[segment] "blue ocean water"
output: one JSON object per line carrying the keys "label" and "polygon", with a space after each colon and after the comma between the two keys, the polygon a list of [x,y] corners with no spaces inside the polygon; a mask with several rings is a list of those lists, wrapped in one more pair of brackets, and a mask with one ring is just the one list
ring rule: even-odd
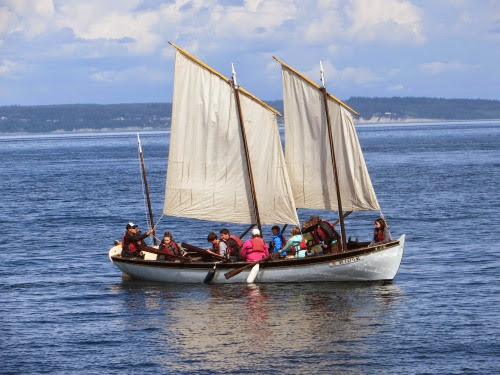
{"label": "blue ocean water", "polygon": [[[255,285],[172,285],[122,280],[120,271],[111,264],[106,254],[115,239],[121,239],[126,222],[133,221],[146,228],[146,212],[140,174],[135,133],[95,133],[0,136],[0,223],[5,233],[0,245],[0,374],[108,374],[219,373],[242,374],[266,373],[429,374],[453,373],[489,374],[500,373],[499,314],[500,309],[499,242],[500,122],[473,122],[358,126],[358,132],[374,187],[394,237],[406,232],[407,241],[401,269],[393,283],[387,285],[326,283]],[[159,231],[170,229],[179,240],[206,247],[206,233],[227,226],[237,234],[245,231],[245,226],[161,217],[168,150],[169,132],[141,132],[141,136],[154,212]],[[348,234],[368,241],[377,213],[352,214],[346,222]],[[308,217],[309,211],[298,211],[302,219]],[[333,213],[320,213],[334,221]]]}

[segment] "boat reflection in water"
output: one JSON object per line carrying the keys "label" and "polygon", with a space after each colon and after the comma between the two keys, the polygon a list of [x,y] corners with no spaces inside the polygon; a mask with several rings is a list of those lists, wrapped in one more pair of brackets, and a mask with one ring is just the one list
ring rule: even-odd
{"label": "boat reflection in water", "polygon": [[[382,349],[380,344],[381,328],[391,324],[393,307],[405,296],[399,285],[345,284],[338,283],[250,285],[241,284],[200,286],[188,285],[161,285],[129,281],[115,287],[116,292],[124,296],[124,302],[130,314],[122,318],[126,330],[144,329],[157,331],[157,339],[147,359],[159,366],[165,366],[165,371],[183,370],[236,372],[247,371],[291,370],[298,372],[311,370],[312,364],[317,371],[346,368],[347,364],[354,371],[363,369],[369,362],[368,358]],[[320,357],[322,363],[316,363]]]}

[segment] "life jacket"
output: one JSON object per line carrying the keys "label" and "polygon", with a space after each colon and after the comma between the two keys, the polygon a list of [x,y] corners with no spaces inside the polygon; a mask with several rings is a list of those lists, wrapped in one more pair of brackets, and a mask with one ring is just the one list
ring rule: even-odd
{"label": "life jacket", "polygon": [[[323,243],[328,245],[334,242],[334,240],[337,240],[339,236],[338,234],[331,223],[325,220],[321,220],[321,221],[318,225],[316,230],[316,234]],[[327,232],[327,231],[331,231],[331,236]],[[328,238],[332,236],[331,240]]]}
{"label": "life jacket", "polygon": [[374,242],[380,242],[384,241],[384,235],[383,230],[378,231],[376,228],[374,231]]}
{"label": "life jacket", "polygon": [[308,250],[308,245],[306,240],[304,236],[302,236],[302,240],[298,243],[294,245],[295,251],[297,252],[301,250]]}
{"label": "life jacket", "polygon": [[276,243],[275,245],[274,237],[277,235],[273,236],[273,238],[270,242],[270,249],[272,249],[274,251],[280,250],[285,246],[286,242],[286,240],[283,234],[284,233],[280,233],[281,240],[281,244],[280,248],[276,248]]}
{"label": "life jacket", "polygon": [[230,239],[233,239],[237,244],[240,250],[243,245],[243,242],[238,236],[234,235],[230,235]]}
{"label": "life jacket", "polygon": [[252,251],[250,252],[260,252],[264,253],[265,251],[265,243],[263,239],[259,237],[254,237],[251,239],[252,245]]}
{"label": "life jacket", "polygon": [[212,248],[214,253],[218,255],[220,255],[219,244],[221,242],[219,242],[215,245],[216,244],[212,244]]}
{"label": "life jacket", "polygon": [[240,255],[241,245],[242,247],[243,243],[239,237],[230,234],[230,238],[226,241],[222,241],[225,242],[228,248],[230,256],[234,256],[239,257]]}
{"label": "life jacket", "polygon": [[128,250],[129,252],[134,254],[138,252],[138,249],[135,243],[133,242],[131,242],[127,244],[125,240],[126,236],[126,233],[125,233],[122,239],[122,250],[125,250],[128,246]]}
{"label": "life jacket", "polygon": [[160,247],[160,250],[163,250],[172,255],[176,255],[180,256],[181,254],[180,250],[177,244],[173,241],[172,241],[168,244],[167,244],[163,242],[162,243]]}

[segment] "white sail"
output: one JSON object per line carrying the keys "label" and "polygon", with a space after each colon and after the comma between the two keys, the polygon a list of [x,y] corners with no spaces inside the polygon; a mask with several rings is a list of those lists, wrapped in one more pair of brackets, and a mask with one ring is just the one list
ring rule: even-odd
{"label": "white sail", "polygon": [[[332,165],[323,95],[318,86],[280,61],[282,65],[285,129],[285,157],[296,206],[302,208],[338,210],[336,187]],[[328,105],[332,130],[342,205],[343,211],[381,210],[379,205],[366,166],[353,121],[350,112],[328,95]]]}
{"label": "white sail", "polygon": [[[164,211],[165,215],[238,223],[257,223],[242,137],[239,123],[234,91],[228,79],[176,47],[175,73],[169,158],[166,185]],[[271,224],[298,223],[293,197],[281,146],[275,113],[269,107],[241,89],[240,99],[254,181],[261,224]]]}

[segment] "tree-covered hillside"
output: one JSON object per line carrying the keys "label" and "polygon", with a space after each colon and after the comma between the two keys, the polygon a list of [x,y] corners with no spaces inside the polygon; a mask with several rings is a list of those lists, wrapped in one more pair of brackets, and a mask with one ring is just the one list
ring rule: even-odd
{"label": "tree-covered hillside", "polygon": [[494,119],[500,119],[500,101],[496,100],[468,99],[446,99],[419,97],[402,97],[380,98],[352,97],[345,102],[359,112],[363,119],[380,118],[388,118],[397,120],[406,119],[428,119],[451,120]]}
{"label": "tree-covered hillside", "polygon": [[6,106],[0,107],[0,132],[27,132],[34,133],[51,132],[60,130],[71,131],[85,129],[97,129],[95,130],[134,128],[165,128],[170,119],[171,113],[171,103],[140,103],[138,104],[110,104],[106,105],[88,104],[31,106]]}
{"label": "tree-covered hillside", "polygon": [[[166,129],[170,121],[172,107],[172,103],[141,103],[137,104],[111,104],[107,105],[87,104],[64,105],[28,106],[6,106],[0,107],[0,133],[16,133],[20,132],[37,133],[60,131],[130,129]],[[421,119],[454,120],[489,119],[500,119],[500,100],[485,100],[420,98],[408,97],[376,98],[352,97],[345,102],[360,113],[362,119],[398,120]],[[283,101],[269,101],[270,105],[283,113]]]}

